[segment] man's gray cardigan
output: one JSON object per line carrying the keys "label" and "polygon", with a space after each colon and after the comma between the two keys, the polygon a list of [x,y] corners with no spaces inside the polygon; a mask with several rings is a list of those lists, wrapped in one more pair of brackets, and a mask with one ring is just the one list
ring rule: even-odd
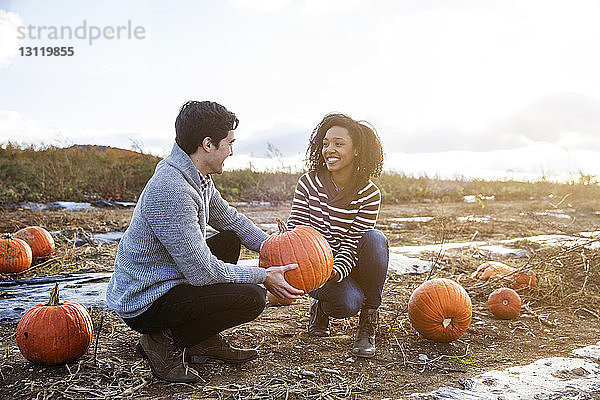
{"label": "man's gray cardigan", "polygon": [[150,307],[152,303],[174,286],[185,283],[198,286],[229,282],[242,283],[263,283],[266,277],[264,268],[232,265],[221,261],[212,255],[206,243],[206,230],[207,224],[220,231],[230,230],[235,232],[247,248],[257,252],[267,236],[246,217],[238,212],[223,199],[211,180],[205,189],[201,188],[199,172],[185,152],[176,143],[170,155],[158,164],[154,174],[145,187],[134,210],[131,222],[119,244],[113,274],[108,285],[106,296],[108,306],[124,318],[131,318],[141,314]]}

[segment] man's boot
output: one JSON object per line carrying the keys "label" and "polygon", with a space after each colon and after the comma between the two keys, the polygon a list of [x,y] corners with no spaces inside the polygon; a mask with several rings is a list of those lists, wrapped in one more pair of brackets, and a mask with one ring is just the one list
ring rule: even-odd
{"label": "man's boot", "polygon": [[231,346],[221,334],[217,334],[187,349],[187,359],[190,363],[199,364],[207,362],[209,359],[218,360],[230,363],[241,363],[255,359],[258,357],[258,352],[254,349],[242,349]]}
{"label": "man's boot", "polygon": [[313,299],[311,304],[309,321],[308,332],[313,335],[322,337],[330,335],[329,326],[329,316],[322,311],[320,303],[317,299]]}
{"label": "man's boot", "polygon": [[359,319],[359,324],[352,352],[355,356],[367,358],[372,358],[375,354],[375,333],[377,325],[378,310],[373,308],[362,308]]}
{"label": "man's boot", "polygon": [[148,334],[143,334],[137,345],[137,349],[143,357],[148,360],[153,374],[158,378],[170,382],[194,383],[199,381],[200,377],[194,369],[188,368],[184,360],[184,356],[183,351],[176,346],[172,338],[161,332],[155,332]]}

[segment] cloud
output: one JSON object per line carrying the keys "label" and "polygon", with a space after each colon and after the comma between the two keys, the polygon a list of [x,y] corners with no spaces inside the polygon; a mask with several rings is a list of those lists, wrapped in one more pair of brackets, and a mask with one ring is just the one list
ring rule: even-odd
{"label": "cloud", "polygon": [[489,136],[493,138],[495,134],[506,133],[513,137],[519,136],[533,142],[549,142],[571,148],[591,149],[600,150],[600,99],[581,94],[562,93],[558,94],[547,95],[538,99],[522,109],[518,110],[512,115],[503,121],[498,121],[489,131]]}
{"label": "cloud", "polygon": [[48,140],[48,131],[36,121],[32,119],[26,118],[17,112],[5,110],[0,110],[0,143],[6,143],[10,141],[14,143],[25,144],[31,144],[38,143],[45,139]]}
{"label": "cloud", "polygon": [[261,158],[274,158],[279,153],[283,156],[295,156],[299,154],[304,154],[308,145],[311,129],[307,127],[293,124],[279,123],[267,128],[253,130],[250,136],[243,136],[236,140],[234,152],[238,154],[246,154]]}
{"label": "cloud", "polygon": [[19,145],[41,147],[47,146],[68,147],[75,144],[107,145],[125,149],[142,150],[147,153],[163,157],[170,153],[174,138],[165,138],[164,132],[146,131],[142,132],[129,129],[112,128],[108,129],[82,129],[75,131],[65,127],[48,127],[33,119],[14,111],[0,110],[0,146],[9,142]]}
{"label": "cloud", "polygon": [[410,130],[385,125],[378,127],[387,152],[403,151],[408,152],[478,151],[479,152],[520,148],[531,144],[546,143],[570,149],[600,150],[600,99],[582,94],[559,93],[544,96],[523,107],[507,115],[495,118],[477,127],[448,124],[425,124]]}
{"label": "cloud", "polygon": [[21,19],[17,14],[0,9],[0,68],[3,68],[9,65],[10,60],[18,54],[19,42],[17,35],[17,27],[23,24]]}
{"label": "cloud", "polygon": [[301,7],[302,12],[311,15],[318,15],[338,13],[342,12],[354,11],[370,4],[373,0],[305,0]]}
{"label": "cloud", "polygon": [[267,13],[271,13],[279,11],[291,5],[292,1],[290,0],[233,0],[233,5],[236,7],[247,9],[258,12]]}
{"label": "cloud", "polygon": [[578,179],[580,173],[589,174],[600,176],[600,165],[597,161],[598,152],[581,149],[569,151],[560,146],[546,143],[537,143],[514,149],[495,150],[479,152],[459,151],[453,151],[430,153],[405,153],[401,152],[389,154],[384,165],[386,170],[400,171],[413,176],[436,176],[444,178],[469,177],[476,177],[490,179],[536,180],[544,176],[552,180],[568,181]]}

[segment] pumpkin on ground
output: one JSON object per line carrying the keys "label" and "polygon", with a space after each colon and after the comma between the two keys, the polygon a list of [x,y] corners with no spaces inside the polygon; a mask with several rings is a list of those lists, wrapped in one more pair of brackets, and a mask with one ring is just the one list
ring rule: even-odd
{"label": "pumpkin on ground", "polygon": [[513,282],[511,286],[514,290],[526,289],[534,288],[537,284],[537,277],[535,273],[531,270],[524,270],[516,273],[513,278]]}
{"label": "pumpkin on ground", "polygon": [[7,237],[0,239],[0,273],[18,273],[24,271],[30,267],[32,262],[32,251],[29,245],[23,240],[16,238]]}
{"label": "pumpkin on ground", "polygon": [[298,268],[285,272],[285,279],[290,285],[307,293],[322,286],[330,277],[333,266],[333,256],[331,248],[323,236],[314,228],[307,226],[297,226],[289,231],[283,222],[278,218],[279,233],[273,234],[263,242],[260,251],[259,266],[265,268],[290,264],[299,264]]}
{"label": "pumpkin on ground", "polygon": [[20,320],[17,327],[16,338],[17,344],[22,354],[30,361],[34,363],[52,365],[66,363],[77,359],[86,353],[92,341],[93,333],[93,326],[90,316],[85,308],[79,304],[67,301],[59,302],[59,294],[57,283],[50,293],[49,303],[36,305],[25,313]]}
{"label": "pumpkin on ground", "polygon": [[503,263],[495,261],[488,261],[479,265],[476,271],[470,275],[472,276],[470,277],[477,278],[482,280],[486,280],[493,277],[507,275],[515,271],[516,269]]}
{"label": "pumpkin on ground", "polygon": [[521,299],[517,292],[509,288],[499,288],[490,294],[488,301],[488,308],[493,315],[501,319],[515,319],[520,315],[521,303]]}
{"label": "pumpkin on ground", "polygon": [[49,257],[54,253],[55,245],[53,238],[47,230],[38,226],[30,226],[17,231],[14,235],[15,238],[21,239],[28,243],[32,250],[33,258],[39,258]]}
{"label": "pumpkin on ground", "polygon": [[470,324],[472,315],[472,305],[470,297],[462,286],[456,282],[445,278],[437,278],[426,281],[415,290],[410,297],[408,305],[408,315],[412,326],[425,338],[439,342],[449,342],[462,336]]}
{"label": "pumpkin on ground", "polygon": [[279,297],[275,295],[268,291],[267,292],[267,304],[273,306],[283,306],[292,304],[295,300],[286,298]]}

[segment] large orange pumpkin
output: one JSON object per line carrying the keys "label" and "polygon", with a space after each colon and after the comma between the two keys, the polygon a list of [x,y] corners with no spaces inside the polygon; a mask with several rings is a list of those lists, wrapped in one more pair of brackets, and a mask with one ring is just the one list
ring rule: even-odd
{"label": "large orange pumpkin", "polygon": [[425,338],[439,342],[449,342],[462,336],[470,324],[472,313],[472,305],[470,297],[461,285],[449,279],[437,278],[426,281],[415,290],[410,297],[408,305],[408,315],[412,326]]}
{"label": "large orange pumpkin", "polygon": [[520,315],[521,303],[521,299],[517,292],[509,288],[499,288],[490,294],[488,301],[488,307],[491,313],[498,318],[503,319],[514,319]]}
{"label": "large orange pumpkin", "polygon": [[32,250],[33,258],[39,258],[50,257],[53,253],[55,249],[55,244],[53,238],[47,230],[38,226],[30,226],[17,231],[14,235],[15,238],[21,239],[28,243]]}
{"label": "large orange pumpkin", "polygon": [[17,344],[22,354],[31,362],[50,365],[67,363],[80,357],[86,353],[92,341],[93,333],[93,326],[90,316],[85,308],[79,304],[67,301],[59,302],[58,283],[51,291],[49,303],[43,304],[38,304],[26,312],[18,323],[16,335]]}
{"label": "large orange pumpkin", "polygon": [[29,245],[21,239],[8,237],[0,239],[0,273],[18,273],[24,271],[30,267],[32,262],[32,251]]}
{"label": "large orange pumpkin", "polygon": [[259,266],[265,268],[290,264],[299,264],[298,268],[285,272],[285,278],[288,283],[298,289],[309,292],[323,285],[330,277],[333,266],[333,255],[330,246],[321,234],[314,228],[307,226],[297,226],[290,231],[279,218],[278,221],[279,233],[273,234],[263,242],[260,251]]}
{"label": "large orange pumpkin", "polygon": [[273,294],[269,291],[267,291],[267,304],[273,306],[283,306],[292,304],[294,301],[294,299],[285,298],[279,297]]}

